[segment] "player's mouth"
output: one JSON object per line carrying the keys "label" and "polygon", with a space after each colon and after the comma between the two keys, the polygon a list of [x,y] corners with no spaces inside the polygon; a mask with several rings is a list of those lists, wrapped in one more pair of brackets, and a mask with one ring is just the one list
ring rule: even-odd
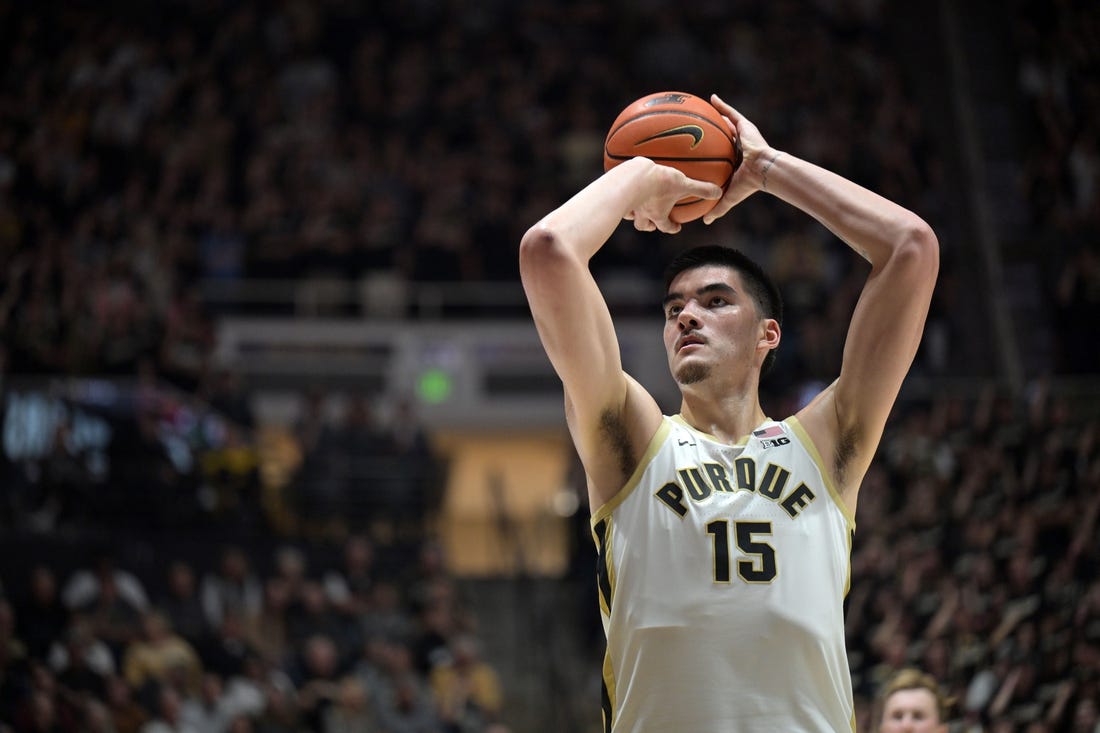
{"label": "player's mouth", "polygon": [[676,349],[677,353],[689,346],[705,344],[705,340],[696,333],[687,333],[678,340]]}

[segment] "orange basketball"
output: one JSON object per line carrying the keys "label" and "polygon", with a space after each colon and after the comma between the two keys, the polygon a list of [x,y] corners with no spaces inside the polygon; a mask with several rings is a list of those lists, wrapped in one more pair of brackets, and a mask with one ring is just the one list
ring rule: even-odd
{"label": "orange basketball", "polygon": [[[709,102],[692,94],[679,92],[661,92],[642,97],[625,108],[614,121],[606,138],[604,150],[604,167],[605,171],[633,157],[646,157],[657,163],[677,168],[691,178],[715,183],[725,189],[741,162],[741,151],[724,118]],[[670,218],[681,223],[700,218],[714,207],[718,201],[690,197],[676,203]]]}

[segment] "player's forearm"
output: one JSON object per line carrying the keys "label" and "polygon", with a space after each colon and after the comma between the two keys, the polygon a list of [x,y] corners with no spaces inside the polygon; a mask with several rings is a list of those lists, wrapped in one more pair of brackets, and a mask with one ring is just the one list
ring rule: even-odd
{"label": "player's forearm", "polygon": [[876,267],[883,265],[900,247],[911,247],[921,250],[934,249],[936,242],[932,231],[922,219],[909,210],[849,180],[818,166],[781,151],[769,150],[754,161],[760,180],[761,189],[810,214]]}
{"label": "player's forearm", "polygon": [[548,237],[584,261],[590,259],[611,236],[621,222],[645,197],[645,177],[654,164],[646,159],[634,159],[624,163],[601,176],[541,220],[528,233],[525,239]]}

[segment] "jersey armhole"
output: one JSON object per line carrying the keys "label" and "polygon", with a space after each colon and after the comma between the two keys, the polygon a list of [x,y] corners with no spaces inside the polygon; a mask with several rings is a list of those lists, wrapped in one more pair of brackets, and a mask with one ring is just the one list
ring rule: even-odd
{"label": "jersey armhole", "polygon": [[822,458],[816,446],[796,416],[791,416],[784,421],[790,428],[817,467],[823,482],[829,493],[834,503],[841,512],[846,522],[850,532],[854,532],[856,525],[854,516],[842,499]]}

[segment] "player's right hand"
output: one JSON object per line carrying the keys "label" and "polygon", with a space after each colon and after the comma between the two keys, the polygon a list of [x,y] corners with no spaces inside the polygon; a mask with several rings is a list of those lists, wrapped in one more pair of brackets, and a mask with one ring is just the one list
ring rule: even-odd
{"label": "player's right hand", "polygon": [[719,199],[722,195],[722,188],[715,184],[690,178],[675,168],[659,165],[643,158],[649,164],[639,181],[639,194],[638,201],[632,209],[624,218],[632,221],[637,231],[651,231],[658,230],[665,233],[674,234],[681,230],[681,224],[671,220],[670,216],[674,205],[683,198],[696,197],[710,200]]}

